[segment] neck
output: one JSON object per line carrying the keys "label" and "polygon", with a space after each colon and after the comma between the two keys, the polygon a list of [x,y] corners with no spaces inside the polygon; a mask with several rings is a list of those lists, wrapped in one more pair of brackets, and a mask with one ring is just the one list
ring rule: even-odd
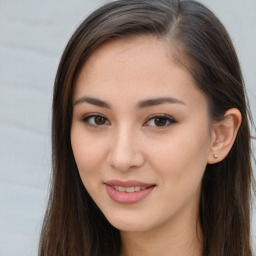
{"label": "neck", "polygon": [[157,255],[166,256],[202,256],[202,250],[203,240],[202,231],[200,226],[199,221],[189,222],[190,221],[184,222],[184,218],[180,224],[178,219],[170,225],[164,225],[153,230],[142,232],[121,232],[122,246],[122,251],[121,256],[153,256]]}

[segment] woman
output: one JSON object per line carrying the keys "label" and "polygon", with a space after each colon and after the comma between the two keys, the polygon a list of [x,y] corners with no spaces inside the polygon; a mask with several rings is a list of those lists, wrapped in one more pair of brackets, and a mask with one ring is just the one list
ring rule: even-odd
{"label": "woman", "polygon": [[240,66],[232,43],[224,27],[212,12],[202,5],[194,1],[158,0],[119,0],[107,4],[94,12],[80,25],[68,43],[61,60],[55,82],[53,106],[52,140],[53,150],[53,173],[52,188],[41,236],[39,255],[71,255],[110,256],[162,255],[247,256],[252,255],[250,239],[250,205],[252,176],[249,122],[249,114]]}

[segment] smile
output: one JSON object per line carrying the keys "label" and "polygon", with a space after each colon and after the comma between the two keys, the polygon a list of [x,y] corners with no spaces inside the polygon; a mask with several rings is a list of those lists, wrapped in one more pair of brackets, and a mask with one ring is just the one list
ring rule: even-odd
{"label": "smile", "polygon": [[146,187],[141,187],[137,186],[133,187],[127,187],[115,186],[111,186],[118,191],[123,192],[131,193],[146,189]]}
{"label": "smile", "polygon": [[122,182],[124,181],[112,180],[114,181],[109,181],[105,183],[104,184],[106,188],[106,191],[109,197],[115,202],[119,204],[134,204],[139,202],[143,200],[147,197],[149,196],[156,186],[155,184],[150,184],[137,181],[130,181]]}

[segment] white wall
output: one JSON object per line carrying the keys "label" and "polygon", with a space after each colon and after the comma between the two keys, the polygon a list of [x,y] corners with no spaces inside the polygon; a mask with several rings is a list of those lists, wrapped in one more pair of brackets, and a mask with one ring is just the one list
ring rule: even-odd
{"label": "white wall", "polygon": [[[50,129],[52,90],[54,78],[60,56],[67,41],[76,27],[88,13],[106,1],[102,0],[57,0],[53,1],[47,0],[42,1],[36,0],[0,0],[0,256],[36,256],[40,227],[45,208],[51,167],[50,150]],[[216,13],[227,27],[233,39],[240,58],[254,114],[256,117],[256,86],[255,65],[256,53],[255,49],[256,41],[256,32],[255,28],[256,20],[256,0],[224,0],[201,0]]]}
{"label": "white wall", "polygon": [[46,0],[42,1],[36,0],[0,0],[0,256],[36,256],[40,228],[46,202],[51,163],[50,156],[50,127],[52,92],[53,82],[60,56],[67,41],[75,29],[85,16],[105,1],[85,0]]}

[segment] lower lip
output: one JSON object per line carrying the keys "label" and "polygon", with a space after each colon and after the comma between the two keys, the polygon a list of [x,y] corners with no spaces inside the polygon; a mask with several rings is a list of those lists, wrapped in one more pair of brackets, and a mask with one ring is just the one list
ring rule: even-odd
{"label": "lower lip", "polygon": [[142,200],[150,194],[151,192],[155,187],[156,186],[152,186],[148,188],[138,191],[129,193],[127,192],[121,192],[112,187],[112,186],[105,184],[107,192],[110,198],[114,201],[120,204],[133,204],[138,202]]}

